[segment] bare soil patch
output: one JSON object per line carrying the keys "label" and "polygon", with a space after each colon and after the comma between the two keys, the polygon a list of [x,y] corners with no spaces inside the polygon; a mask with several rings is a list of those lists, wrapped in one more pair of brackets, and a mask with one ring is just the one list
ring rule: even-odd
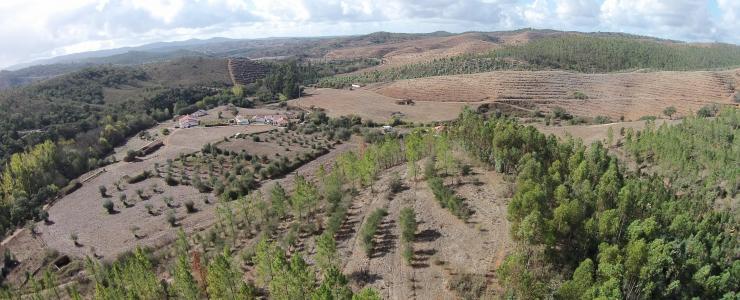
{"label": "bare soil patch", "polygon": [[[503,102],[529,109],[537,109],[548,111],[556,106],[564,107],[570,114],[594,117],[600,115],[608,116],[613,120],[619,120],[623,115],[626,120],[636,120],[643,116],[649,115],[660,116],[666,107],[673,106],[678,110],[676,116],[690,115],[705,105],[713,103],[732,104],[731,97],[736,86],[740,86],[740,79],[735,74],[737,70],[724,71],[662,72],[640,72],[597,74],[588,74],[559,71],[504,71],[462,75],[421,78],[374,85],[368,88],[381,95],[401,99],[411,99],[415,101],[455,102]],[[578,99],[573,95],[577,92],[583,93],[588,99]]]}
{"label": "bare soil patch", "polygon": [[[508,252],[513,245],[508,233],[509,225],[505,218],[508,199],[499,195],[504,183],[498,175],[476,168],[474,174],[453,183],[449,178],[446,184],[453,184],[457,192],[475,212],[468,222],[462,221],[440,206],[423,180],[414,183],[407,178],[404,183],[408,188],[390,198],[386,196],[390,174],[394,172],[405,174],[408,167],[404,165],[385,171],[378,181],[379,191],[374,194],[367,189],[362,191],[355,199],[347,221],[350,237],[339,239],[340,257],[344,257],[344,273],[348,275],[356,287],[371,286],[379,290],[385,299],[454,299],[460,297],[448,288],[449,279],[458,274],[475,274],[488,278],[495,277],[494,271],[498,264],[498,257]],[[409,266],[401,256],[402,248],[399,241],[400,230],[397,224],[400,210],[404,207],[414,207],[419,224],[414,244],[414,259]],[[380,207],[386,208],[389,214],[384,219],[375,238],[377,245],[373,255],[369,259],[365,254],[356,235],[368,214]],[[497,290],[495,286],[490,286],[489,292]]]}
{"label": "bare soil patch", "polygon": [[325,109],[328,115],[334,117],[345,115],[355,115],[378,122],[386,122],[394,115],[402,115],[401,119],[413,122],[426,122],[446,120],[452,120],[458,116],[464,106],[478,107],[476,103],[447,103],[432,101],[423,101],[415,100],[413,105],[400,105],[396,102],[402,99],[385,96],[366,89],[347,90],[319,88],[306,90],[307,96],[294,100],[289,101],[289,105],[309,109],[314,107]]}

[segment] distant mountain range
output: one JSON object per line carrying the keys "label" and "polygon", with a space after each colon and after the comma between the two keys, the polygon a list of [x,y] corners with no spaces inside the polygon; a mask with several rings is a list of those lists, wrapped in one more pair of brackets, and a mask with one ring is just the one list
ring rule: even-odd
{"label": "distant mountain range", "polygon": [[[680,43],[682,42],[621,33],[584,33],[525,28],[511,31],[453,33],[441,31],[421,34],[378,32],[364,35],[294,38],[232,39],[219,37],[208,39],[196,39],[172,42],[160,42],[134,47],[127,47],[72,54],[15,65],[0,71],[0,89],[24,85],[96,65],[138,65],[168,61],[185,57],[203,57],[214,58],[245,57],[253,59],[269,59],[291,57],[338,59],[353,57],[352,52],[356,54],[371,49],[370,53],[381,58],[390,53],[436,50],[435,47],[453,48],[457,42],[468,42],[472,40],[488,44],[476,51],[490,51],[489,44],[512,37],[525,36],[519,43],[550,36],[569,34],[581,34],[593,36],[618,36],[667,43]],[[428,49],[414,49],[414,40],[422,40],[434,42]],[[445,39],[441,44],[434,41],[436,39]],[[335,52],[339,49],[344,51],[340,53]]]}

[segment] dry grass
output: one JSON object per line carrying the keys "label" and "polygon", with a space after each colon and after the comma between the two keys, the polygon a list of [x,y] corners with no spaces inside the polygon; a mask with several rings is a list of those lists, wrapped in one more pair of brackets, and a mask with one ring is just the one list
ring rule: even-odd
{"label": "dry grass", "polygon": [[306,91],[307,96],[296,100],[291,100],[288,104],[307,109],[314,107],[326,109],[328,115],[335,117],[352,114],[357,115],[365,119],[371,119],[377,122],[387,122],[396,111],[405,115],[402,119],[414,122],[426,122],[442,120],[450,120],[456,118],[465,105],[477,106],[473,103],[442,103],[431,101],[416,101],[414,105],[400,105],[395,103],[398,99],[381,95],[365,89],[349,90],[327,89],[310,89]]}

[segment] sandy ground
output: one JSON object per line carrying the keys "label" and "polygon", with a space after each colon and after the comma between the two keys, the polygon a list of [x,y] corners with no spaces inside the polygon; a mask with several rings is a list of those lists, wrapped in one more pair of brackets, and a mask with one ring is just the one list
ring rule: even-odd
{"label": "sandy ground", "polygon": [[319,88],[319,89],[306,89],[306,96],[299,99],[289,101],[290,105],[306,108],[316,107],[325,109],[328,115],[335,117],[352,114],[379,122],[387,122],[396,111],[406,115],[402,119],[414,122],[424,122],[448,120],[455,119],[465,105],[477,108],[477,103],[443,103],[432,101],[416,101],[414,105],[400,105],[395,103],[398,99],[381,95],[372,91],[364,89],[348,90]]}
{"label": "sandy ground", "polygon": [[[373,194],[365,190],[355,199],[347,222],[351,236],[339,240],[340,257],[345,257],[343,271],[358,285],[366,284],[378,289],[385,299],[457,299],[453,291],[448,290],[447,285],[451,276],[460,273],[473,273],[489,277],[494,276],[493,272],[512,245],[508,232],[509,225],[505,218],[507,200],[498,196],[497,190],[501,188],[502,181],[497,175],[476,169],[477,175],[466,177],[457,190],[458,194],[465,198],[475,213],[466,224],[438,205],[423,179],[416,183],[406,180],[407,189],[388,200],[384,191]],[[397,224],[400,210],[409,206],[414,207],[419,224],[414,244],[415,258],[412,265],[407,265],[401,255],[402,247],[399,240],[400,230]],[[372,258],[366,257],[357,236],[366,215],[381,207],[386,208],[390,214],[384,218],[375,239],[377,244]],[[392,172],[406,173],[406,165],[396,167],[384,173],[377,185],[385,188]],[[479,186],[471,184],[474,177],[488,184]]]}

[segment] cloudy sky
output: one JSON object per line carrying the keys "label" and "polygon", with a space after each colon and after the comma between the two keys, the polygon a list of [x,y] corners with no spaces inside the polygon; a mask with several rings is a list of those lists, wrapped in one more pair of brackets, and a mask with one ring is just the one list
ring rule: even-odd
{"label": "cloudy sky", "polygon": [[312,36],[362,34],[377,31],[408,32],[428,32],[442,30],[453,32],[506,30],[527,27],[587,31],[618,31],[690,41],[718,41],[740,44],[740,0],[449,0],[176,0],[0,0],[0,68],[36,59],[87,51],[139,45],[154,42],[216,37],[249,38],[284,36]]}

